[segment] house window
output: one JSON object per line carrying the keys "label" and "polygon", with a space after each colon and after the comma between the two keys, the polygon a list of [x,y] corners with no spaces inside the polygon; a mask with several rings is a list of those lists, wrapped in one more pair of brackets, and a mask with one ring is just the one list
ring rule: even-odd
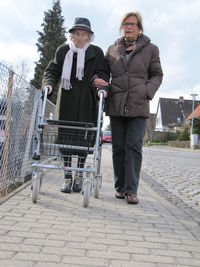
{"label": "house window", "polygon": [[181,118],[179,117],[177,117],[177,124],[181,124]]}

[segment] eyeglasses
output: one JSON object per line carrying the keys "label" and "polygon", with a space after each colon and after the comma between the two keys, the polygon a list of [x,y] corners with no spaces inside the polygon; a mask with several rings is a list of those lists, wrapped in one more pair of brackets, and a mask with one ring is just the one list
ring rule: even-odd
{"label": "eyeglasses", "polygon": [[136,23],[123,23],[122,25],[125,27],[129,27],[130,26],[131,27],[135,27],[139,25]]}

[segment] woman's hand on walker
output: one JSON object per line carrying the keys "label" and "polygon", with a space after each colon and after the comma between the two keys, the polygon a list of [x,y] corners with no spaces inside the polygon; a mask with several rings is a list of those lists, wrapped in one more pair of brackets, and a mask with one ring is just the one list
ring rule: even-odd
{"label": "woman's hand on walker", "polygon": [[100,78],[95,78],[93,82],[93,85],[98,88],[103,87],[104,87],[108,86],[108,82],[107,82]]}
{"label": "woman's hand on walker", "polygon": [[51,93],[53,89],[51,85],[44,85],[42,89],[43,94],[44,93],[46,88],[48,89],[48,94],[52,94]]}

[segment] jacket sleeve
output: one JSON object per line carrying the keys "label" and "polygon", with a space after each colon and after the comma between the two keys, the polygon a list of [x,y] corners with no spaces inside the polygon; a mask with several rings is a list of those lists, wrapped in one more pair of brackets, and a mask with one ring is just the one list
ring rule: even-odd
{"label": "jacket sleeve", "polygon": [[108,82],[109,80],[109,68],[107,63],[105,59],[103,51],[98,47],[96,47],[96,67],[95,72],[92,78],[92,82],[93,82],[95,78],[99,78],[103,79]]}
{"label": "jacket sleeve", "polygon": [[149,79],[147,85],[147,95],[149,100],[152,100],[155,94],[162,82],[163,74],[161,65],[159,55],[159,51],[157,47],[158,46],[153,46],[152,56],[148,71]]}
{"label": "jacket sleeve", "polygon": [[[45,70],[42,81],[42,87],[44,87],[44,85],[51,85],[53,89],[55,88],[57,84],[60,79],[62,71],[62,68],[64,57],[62,54],[63,54],[61,47],[58,47],[56,51],[54,59],[50,61],[48,65]],[[60,60],[62,59],[63,57],[63,60]]]}

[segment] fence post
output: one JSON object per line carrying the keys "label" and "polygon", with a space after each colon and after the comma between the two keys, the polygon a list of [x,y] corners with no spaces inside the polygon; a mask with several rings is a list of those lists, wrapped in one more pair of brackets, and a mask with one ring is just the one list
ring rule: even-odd
{"label": "fence post", "polygon": [[37,100],[41,99],[41,93],[39,92],[38,91],[35,95],[34,99],[32,115],[31,116],[30,123],[27,140],[24,157],[23,156],[22,168],[21,175],[23,179],[23,183],[26,176],[26,175],[25,171],[27,166],[26,165],[29,159],[29,155],[31,150],[31,145],[32,139],[34,132],[35,122],[37,114],[39,104],[40,106],[41,104],[41,100],[40,102]]}
{"label": "fence post", "polygon": [[7,177],[8,158],[9,154],[9,137],[10,133],[11,115],[11,109],[12,97],[13,79],[14,73],[11,69],[9,72],[8,87],[8,91],[6,103],[6,111],[5,115],[6,119],[5,126],[5,135],[3,149],[2,169],[2,186],[0,194],[1,194],[1,197],[5,196],[7,193],[6,181]]}

